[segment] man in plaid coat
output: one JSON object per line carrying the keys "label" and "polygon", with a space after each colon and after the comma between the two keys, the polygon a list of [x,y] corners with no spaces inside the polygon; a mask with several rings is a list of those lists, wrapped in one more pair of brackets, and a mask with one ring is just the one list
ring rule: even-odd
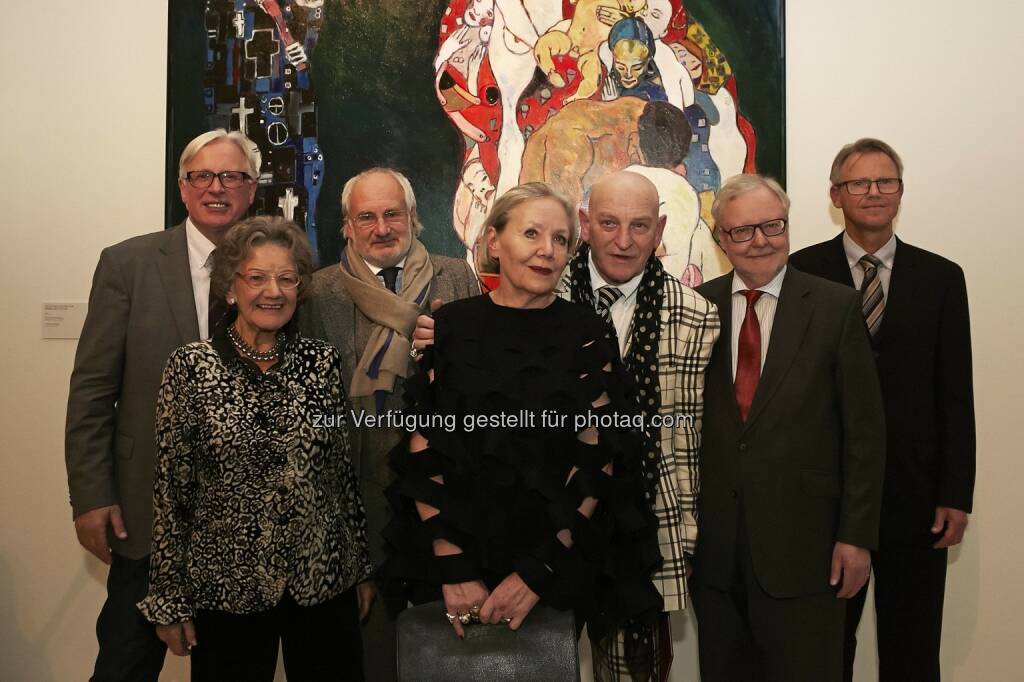
{"label": "man in plaid coat", "polygon": [[697,529],[695,514],[705,369],[721,328],[715,306],[664,270],[654,253],[660,242],[667,218],[659,214],[659,198],[656,186],[640,174],[622,171],[607,175],[592,186],[587,209],[580,209],[582,245],[567,269],[561,293],[584,305],[591,305],[614,326],[623,362],[636,380],[640,408],[646,414],[643,455],[648,498],[659,521],[658,535],[663,564],[652,578],[664,598],[664,611],[656,627],[629,624],[614,637],[593,647],[595,681],[628,679],[657,681],[667,679],[671,660],[670,612],[685,609],[688,562],[695,548]]}

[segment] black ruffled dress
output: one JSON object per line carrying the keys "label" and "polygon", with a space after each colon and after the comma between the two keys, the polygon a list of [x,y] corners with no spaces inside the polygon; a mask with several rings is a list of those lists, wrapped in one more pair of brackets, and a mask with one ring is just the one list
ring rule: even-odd
{"label": "black ruffled dress", "polygon": [[[492,590],[508,575],[516,571],[545,604],[575,611],[578,622],[587,620],[592,637],[625,619],[644,620],[661,611],[661,599],[649,577],[661,560],[657,545],[656,520],[643,499],[638,440],[627,426],[599,426],[598,445],[581,444],[576,435],[587,426],[576,419],[607,420],[637,412],[615,349],[599,317],[584,307],[559,299],[543,309],[506,308],[484,295],[444,305],[435,315],[435,347],[422,359],[420,375],[406,383],[407,421],[415,413],[420,433],[430,442],[427,451],[409,453],[408,437],[391,452],[390,462],[398,477],[386,491],[395,515],[384,533],[390,555],[381,570],[386,598],[392,611],[441,598],[440,585],[481,579]],[[443,537],[465,550],[460,556],[434,557],[432,540]],[[415,499],[439,508],[440,514],[423,523],[415,510]],[[584,497],[600,500],[591,520],[576,511]],[[568,550],[555,536],[563,528],[571,528],[574,545]],[[610,404],[596,409],[591,404],[605,392]],[[611,477],[601,470],[610,461],[615,465]],[[567,485],[573,466],[579,470]],[[430,479],[441,474],[443,485]],[[425,375],[433,368],[433,384]]]}

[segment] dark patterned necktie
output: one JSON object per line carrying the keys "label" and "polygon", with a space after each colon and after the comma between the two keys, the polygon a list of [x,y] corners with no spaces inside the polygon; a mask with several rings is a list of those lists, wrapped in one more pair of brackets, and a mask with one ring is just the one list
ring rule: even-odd
{"label": "dark patterned necktie", "polygon": [[383,277],[386,288],[393,292],[397,293],[396,284],[397,286],[397,280],[400,268],[396,266],[384,268],[379,271],[379,275]]}
{"label": "dark patterned necktie", "polygon": [[[215,295],[213,285],[211,280],[208,293],[208,320],[207,334],[208,338],[212,338],[214,334],[216,326],[222,319],[226,315],[228,308],[224,297]],[[214,256],[215,249],[210,255],[207,261],[208,264],[212,264]],[[212,271],[212,265],[208,266]]]}
{"label": "dark patterned necktie", "polygon": [[742,422],[746,421],[760,377],[761,345],[761,333],[759,321],[754,306],[763,292],[759,290],[742,290],[747,302],[745,316],[740,329],[738,348],[736,375],[734,385],[736,399]]}
{"label": "dark patterned necktie", "polygon": [[864,272],[863,282],[861,287],[862,297],[862,309],[868,329],[872,337],[876,337],[885,309],[884,293],[881,284],[878,267],[882,262],[876,257],[867,253],[858,262]]}
{"label": "dark patterned necktie", "polygon": [[598,298],[597,301],[597,312],[601,318],[610,324],[612,324],[610,313],[610,307],[623,296],[621,290],[613,286],[607,285],[600,287],[597,291]]}

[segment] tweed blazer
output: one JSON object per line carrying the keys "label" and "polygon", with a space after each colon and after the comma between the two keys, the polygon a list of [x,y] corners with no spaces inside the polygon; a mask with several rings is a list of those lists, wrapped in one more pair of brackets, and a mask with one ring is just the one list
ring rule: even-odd
{"label": "tweed blazer", "polygon": [[112,551],[129,558],[140,558],[149,554],[153,519],[152,499],[155,455],[155,419],[157,398],[162,372],[170,354],[180,345],[198,340],[199,332],[191,280],[184,223],[171,229],[135,237],[103,250],[94,275],[86,320],[79,341],[71,377],[66,421],[65,454],[73,516],[104,506],[120,504],[128,535],[124,541],[109,534]]}
{"label": "tweed blazer", "polygon": [[[367,342],[372,322],[358,310],[343,284],[338,264],[332,265],[315,272],[310,294],[298,311],[299,329],[304,335],[329,342],[340,351],[342,360],[342,375],[346,391],[350,389],[353,375]],[[354,424],[349,424],[352,429],[353,458],[362,479],[370,478],[384,485],[390,477],[384,456],[398,440],[399,432],[385,429],[357,429]],[[466,260],[430,254],[434,273],[428,300],[441,299],[444,303],[478,294],[480,285]],[[397,381],[393,392],[385,402],[385,409],[402,409],[402,381]]]}

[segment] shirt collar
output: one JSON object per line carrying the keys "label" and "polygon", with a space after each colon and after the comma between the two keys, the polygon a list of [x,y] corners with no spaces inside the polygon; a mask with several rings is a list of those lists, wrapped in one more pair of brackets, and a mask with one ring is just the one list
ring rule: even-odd
{"label": "shirt collar", "polygon": [[[363,259],[363,261],[374,276],[379,276],[381,271],[381,270],[385,269],[375,265],[374,265]],[[404,265],[408,257],[404,257],[394,266],[400,269],[404,269]]]}
{"label": "shirt collar", "polygon": [[611,284],[601,275],[593,259],[592,251],[588,253],[588,262],[592,287],[595,292],[602,287],[607,286],[613,286],[620,290],[622,299],[627,299],[635,293],[639,286],[644,272],[643,270],[631,279],[624,283],[620,284]]}
{"label": "shirt collar", "polygon": [[209,258],[216,247],[215,244],[202,234],[194,224],[188,217],[185,222],[187,246],[191,265],[196,269],[205,269],[209,270],[212,266]]}
{"label": "shirt collar", "polygon": [[[778,299],[780,294],[784,278],[788,265],[784,265],[777,275],[767,284],[757,289]],[[732,282],[732,294],[747,290],[749,288],[734,270]]]}
{"label": "shirt collar", "polygon": [[[860,259],[868,253],[847,234],[844,230],[842,240],[844,249],[850,269],[857,267]],[[888,241],[873,254],[882,263],[880,264],[892,271],[897,242],[894,233]]]}

